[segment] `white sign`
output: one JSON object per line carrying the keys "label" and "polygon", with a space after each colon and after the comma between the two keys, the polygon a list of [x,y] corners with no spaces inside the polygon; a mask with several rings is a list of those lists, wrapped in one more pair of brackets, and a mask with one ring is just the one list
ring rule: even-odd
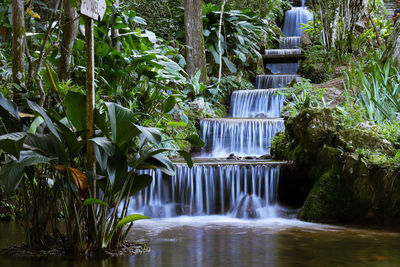
{"label": "white sign", "polygon": [[104,15],[106,8],[106,4],[105,0],[82,0],[81,9],[81,14],[85,15],[93,19],[101,21]]}

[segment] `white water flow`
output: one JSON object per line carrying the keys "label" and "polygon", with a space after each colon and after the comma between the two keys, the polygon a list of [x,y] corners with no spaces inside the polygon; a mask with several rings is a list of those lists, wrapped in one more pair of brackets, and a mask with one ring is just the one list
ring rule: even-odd
{"label": "white water flow", "polygon": [[[282,56],[287,55],[296,55],[301,54],[300,46],[302,31],[303,24],[307,24],[313,20],[313,15],[305,6],[305,0],[302,0],[302,7],[296,7],[291,9],[286,12],[285,16],[285,20],[283,32],[283,35],[288,37],[281,37],[280,42],[279,49],[271,49],[265,51],[266,55],[278,55]],[[266,64],[266,68],[273,74],[296,73],[298,69],[298,63],[274,63],[272,64]]]}
{"label": "white water flow", "polygon": [[258,165],[224,165],[214,164],[196,165],[191,169],[184,165],[178,164],[175,166],[176,176],[167,178],[160,171],[148,170],[143,172],[153,175],[154,179],[152,185],[136,195],[131,201],[129,213],[138,212],[154,218],[179,216],[183,215],[192,216],[222,214],[243,218],[262,218],[274,216],[274,210],[271,206],[276,203],[277,187],[277,181],[279,174],[279,166],[266,164]]}
{"label": "white water flow", "polygon": [[284,101],[284,97],[278,94],[277,93],[279,89],[271,89],[267,90],[263,89],[258,89],[254,90],[238,90],[233,92],[231,96],[231,104],[230,115],[231,117],[242,118],[252,117],[265,118],[276,118],[280,116]]}
{"label": "white water flow", "polygon": [[[153,183],[130,200],[129,213],[140,213],[157,218],[184,216],[224,215],[232,217],[249,219],[258,218],[271,218],[276,217],[277,201],[277,192],[279,176],[280,164],[260,159],[252,160],[256,157],[262,156],[270,153],[270,145],[275,134],[284,129],[284,121],[280,116],[284,99],[277,92],[280,88],[300,77],[296,73],[297,69],[288,64],[282,64],[280,67],[283,74],[256,76],[256,90],[241,90],[233,92],[231,99],[230,118],[204,119],[200,121],[200,136],[206,142],[199,159],[194,158],[195,164],[191,169],[183,164],[175,164],[175,175],[171,177],[164,175],[159,171],[149,170],[139,172],[143,174],[148,174],[154,177]],[[301,37],[289,36],[281,38],[280,49],[266,52],[272,54],[283,54],[292,55],[302,52],[298,49]],[[296,24],[293,16],[287,16],[285,23]],[[227,158],[237,158],[238,156],[252,158],[248,160],[232,160]]]}
{"label": "white water flow", "polygon": [[283,35],[286,36],[301,36],[303,30],[304,24],[308,24],[309,22],[313,20],[313,14],[307,9],[308,8],[303,6],[301,7],[294,7],[286,12],[285,15],[285,19],[283,31]]}
{"label": "white water flow", "polygon": [[207,142],[203,150],[203,156],[215,158],[225,158],[232,154],[243,157],[250,156],[261,156],[270,153],[270,147],[273,138],[276,133],[284,129],[284,123],[283,119],[258,118],[240,119],[232,118],[226,119],[206,119],[200,121],[201,134],[200,137]]}
{"label": "white water flow", "polygon": [[279,48],[280,49],[298,49],[301,45],[301,37],[299,36],[291,36],[287,37],[280,37]]}

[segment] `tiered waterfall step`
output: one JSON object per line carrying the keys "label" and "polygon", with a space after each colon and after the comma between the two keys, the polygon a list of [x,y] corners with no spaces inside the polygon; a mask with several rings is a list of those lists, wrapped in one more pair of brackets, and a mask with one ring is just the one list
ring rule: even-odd
{"label": "tiered waterfall step", "polygon": [[231,103],[230,116],[234,118],[275,118],[280,117],[281,111],[283,107],[284,101],[284,97],[278,94],[279,88],[273,89],[264,89],[244,90],[240,90],[234,91],[231,95]]}
{"label": "tiered waterfall step", "polygon": [[277,75],[257,75],[256,80],[256,88],[262,89],[262,88],[266,89],[267,88],[279,88],[284,87],[288,84],[295,80],[296,81],[300,80],[301,76],[297,74],[281,74]]}
{"label": "tiered waterfall step", "polygon": [[271,49],[265,51],[266,55],[263,55],[263,59],[265,64],[275,63],[296,63],[300,60],[306,58],[300,49]]}
{"label": "tiered waterfall step", "polygon": [[292,9],[288,10],[285,14],[285,20],[283,29],[282,34],[285,36],[297,36],[301,37],[302,35],[302,29],[304,26],[304,24],[308,24],[309,22],[313,20],[313,16],[312,12],[309,11],[307,7],[293,7]]}
{"label": "tiered waterfall step", "polygon": [[284,129],[284,120],[281,118],[249,118],[245,119],[239,118],[223,118],[221,119],[204,119],[200,121],[200,136],[206,143],[203,149],[202,156],[205,157],[224,158],[229,157],[232,153],[237,156],[262,156],[270,153],[270,147],[273,138],[276,133]]}
{"label": "tiered waterfall step", "polygon": [[196,215],[229,214],[236,217],[245,218],[254,218],[271,216],[274,212],[271,206],[276,203],[277,190],[280,167],[282,163],[270,164],[225,164],[195,164],[191,169],[184,164],[175,164],[175,171],[176,175],[168,178],[159,171],[151,170],[141,171],[141,174],[149,174],[154,177],[151,185],[137,194],[131,201],[129,208],[131,213],[141,213],[154,218],[161,217],[171,217],[183,215]]}
{"label": "tiered waterfall step", "polygon": [[291,37],[280,37],[279,45],[279,49],[296,49],[300,47],[301,47],[301,37],[299,36],[293,36]]}
{"label": "tiered waterfall step", "polygon": [[297,56],[302,54],[302,53],[301,49],[268,49],[266,50],[265,51],[265,56],[267,57],[271,57],[271,58],[275,56]]}

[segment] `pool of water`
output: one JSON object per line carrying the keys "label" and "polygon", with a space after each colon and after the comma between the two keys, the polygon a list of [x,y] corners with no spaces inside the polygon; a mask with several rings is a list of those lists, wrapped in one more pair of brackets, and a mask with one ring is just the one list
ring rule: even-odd
{"label": "pool of water", "polygon": [[[387,231],[345,227],[307,223],[296,220],[280,219],[247,220],[235,219],[223,216],[207,216],[203,217],[184,217],[165,219],[137,221],[129,236],[130,240],[148,241],[152,252],[143,255],[127,256],[100,260],[88,260],[72,258],[47,258],[43,260],[33,260],[0,258],[0,266],[55,266],[59,267],[70,266],[164,266],[312,266],[400,266],[400,233]],[[23,233],[21,228],[13,224],[4,224],[0,225],[0,248],[23,242]]]}

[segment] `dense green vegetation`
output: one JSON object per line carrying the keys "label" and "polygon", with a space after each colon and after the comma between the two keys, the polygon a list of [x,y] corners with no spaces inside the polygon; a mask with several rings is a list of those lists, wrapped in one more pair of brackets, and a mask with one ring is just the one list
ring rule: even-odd
{"label": "dense green vegetation", "polygon": [[[77,18],[77,33],[68,40],[74,47],[68,52],[63,38],[67,31],[65,26],[72,23],[66,14],[70,11],[58,1],[27,1],[22,14],[25,22],[24,41],[20,45],[24,50],[23,73],[13,73],[12,46],[13,24],[11,20],[13,0],[5,0],[0,5],[0,161],[0,218],[23,219],[28,246],[48,249],[59,239],[65,240],[66,248],[73,253],[86,254],[96,250],[118,248],[124,241],[133,221],[147,218],[141,215],[128,214],[129,197],[151,184],[151,177],[137,173],[138,169],[157,168],[169,176],[174,174],[172,158],[182,156],[191,167],[191,150],[203,146],[197,132],[198,118],[222,116],[226,112],[225,103],[232,90],[253,88],[255,75],[264,72],[261,52],[265,49],[277,47],[284,11],[290,7],[289,1],[279,0],[228,1],[222,12],[222,1],[202,1],[202,21],[207,74],[198,72],[192,78],[184,71],[187,64],[183,1],[129,0],[117,4],[108,0],[104,19],[94,24],[95,74],[95,136],[88,137],[86,126],[85,91],[86,76],[85,23],[83,17]],[[305,111],[330,107],[335,127],[344,131],[368,121],[372,122],[375,131],[397,149],[393,152],[368,148],[344,147],[342,151],[355,153],[368,163],[398,168],[400,160],[398,150],[400,141],[399,102],[399,71],[396,61],[382,59],[388,38],[399,25],[385,21],[382,15],[382,1],[371,1],[366,12],[355,5],[347,12],[342,6],[350,1],[309,1],[315,16],[314,22],[304,26],[303,50],[306,58],[300,65],[300,72],[306,79],[281,92],[287,97],[286,113],[290,120]],[[344,79],[343,99],[338,103],[328,89],[317,87],[311,83],[322,83],[337,76]],[[301,149],[283,134],[277,138],[276,146],[282,145],[287,158],[295,159]],[[86,154],[88,145],[93,145],[97,169],[91,172]],[[60,65],[65,51],[71,59],[71,70],[64,74]],[[331,171],[324,174],[321,182],[337,176]],[[58,226],[60,221],[65,222],[66,233],[62,233]],[[72,8],[77,7],[80,1],[70,1]],[[335,24],[336,19],[350,17]]]}
{"label": "dense green vegetation", "polygon": [[[103,20],[94,23],[95,81],[95,137],[88,137],[85,95],[86,74],[85,23],[83,16],[72,18],[79,1],[32,1],[26,1],[21,14],[12,9],[17,1],[7,0],[0,3],[0,158],[0,217],[6,219],[23,219],[28,246],[46,250],[62,239],[69,253],[83,254],[120,247],[134,221],[148,217],[128,213],[129,197],[151,184],[151,177],[136,172],[141,169],[156,168],[168,175],[175,174],[171,158],[182,156],[191,167],[190,150],[204,144],[197,134],[197,119],[225,114],[224,101],[234,89],[251,87],[257,71],[262,71],[261,51],[276,44],[284,9],[288,9],[288,3],[282,0],[250,1],[248,6],[240,1],[230,1],[222,14],[223,27],[220,35],[221,3],[213,1],[203,3],[204,44],[208,68],[206,81],[201,83],[200,72],[190,79],[186,72],[184,17],[183,1],[120,1],[119,5],[107,0],[107,8]],[[13,70],[13,36],[17,22],[11,23],[14,14],[21,15],[26,26],[20,38],[27,40],[16,47],[22,48],[22,72]],[[91,170],[87,149],[93,144],[96,163],[96,170]],[[76,32],[69,32],[67,25],[77,25]],[[65,226],[65,232],[60,230],[61,220]],[[64,66],[70,63],[70,69],[66,72]],[[222,78],[218,73],[222,63]]]}
{"label": "dense green vegetation", "polygon": [[342,21],[336,27],[337,33],[333,34],[334,29],[329,27],[335,20],[335,14],[345,15],[341,9],[335,13],[335,8],[347,1],[312,1],[314,10],[319,14],[314,22],[306,27],[303,37],[303,48],[306,58],[299,66],[299,72],[308,79],[292,85],[280,93],[286,96],[287,102],[284,109],[286,130],[276,137],[272,146],[276,157],[290,159],[295,162],[298,179],[305,179],[312,184],[308,195],[298,215],[299,219],[318,222],[363,223],[386,225],[398,225],[399,217],[398,209],[400,153],[399,148],[400,127],[399,120],[399,69],[395,46],[399,24],[385,19],[380,12],[384,9],[381,1],[370,1],[365,18],[353,28]]}

